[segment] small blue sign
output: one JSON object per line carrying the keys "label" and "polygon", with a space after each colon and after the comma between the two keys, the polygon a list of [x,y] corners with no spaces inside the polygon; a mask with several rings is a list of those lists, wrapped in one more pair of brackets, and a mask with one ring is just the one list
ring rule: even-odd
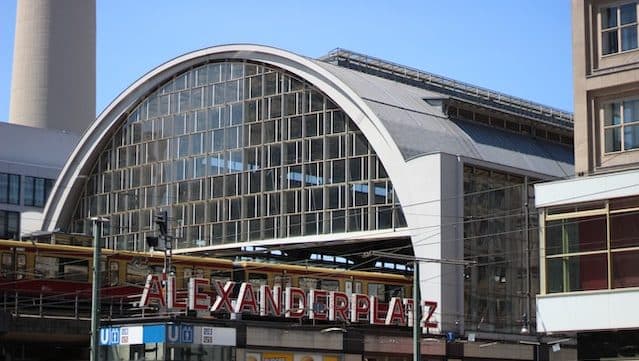
{"label": "small blue sign", "polygon": [[120,327],[107,327],[105,328],[101,328],[99,332],[100,332],[99,337],[99,344],[104,346],[115,345],[120,343]]}
{"label": "small blue sign", "polygon": [[187,344],[191,344],[193,343],[194,335],[194,329],[192,325],[181,325],[181,338],[180,343]]}
{"label": "small blue sign", "polygon": [[109,328],[101,328],[100,330],[100,334],[99,341],[100,345],[107,345],[109,344],[110,336]]}
{"label": "small blue sign", "polygon": [[177,325],[173,324],[166,326],[166,339],[167,343],[186,344],[192,344],[194,341],[194,325]]}
{"label": "small blue sign", "polygon": [[169,343],[179,343],[180,339],[180,329],[179,325],[172,324],[168,325],[167,324],[166,333],[166,341]]}
{"label": "small blue sign", "polygon": [[166,330],[164,325],[145,325],[143,328],[143,343],[160,343],[165,341]]}

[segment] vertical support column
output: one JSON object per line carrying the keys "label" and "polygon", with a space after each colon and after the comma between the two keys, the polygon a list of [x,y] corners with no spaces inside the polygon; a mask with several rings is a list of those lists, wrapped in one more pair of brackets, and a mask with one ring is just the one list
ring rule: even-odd
{"label": "vertical support column", "polygon": [[91,348],[90,361],[99,361],[99,356],[98,347],[99,343],[98,334],[100,311],[100,256],[101,246],[99,241],[98,224],[100,219],[94,218],[93,220],[93,247],[94,245],[93,256],[92,293],[91,318]]}
{"label": "vertical support column", "polygon": [[421,357],[421,339],[420,335],[421,305],[420,291],[419,262],[415,261],[413,264],[413,322],[413,361],[420,361]]}

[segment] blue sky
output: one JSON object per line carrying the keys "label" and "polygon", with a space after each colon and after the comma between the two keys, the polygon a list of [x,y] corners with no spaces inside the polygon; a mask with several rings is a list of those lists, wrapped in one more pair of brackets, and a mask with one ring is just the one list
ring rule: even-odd
{"label": "blue sky", "polygon": [[[532,0],[384,1],[264,1],[156,0],[97,0],[97,114],[122,91],[146,72],[170,59],[187,52],[209,46],[232,43],[253,43],[273,46],[311,57],[318,57],[337,47],[356,51],[566,110],[572,111],[571,35],[570,30],[570,1]],[[8,119],[16,0],[0,0],[0,121]]]}

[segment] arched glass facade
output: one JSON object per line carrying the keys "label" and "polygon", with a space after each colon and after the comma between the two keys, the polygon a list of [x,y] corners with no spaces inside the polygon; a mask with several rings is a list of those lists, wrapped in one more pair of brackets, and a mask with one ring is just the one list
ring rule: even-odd
{"label": "arched glass facade", "polygon": [[87,230],[89,216],[108,216],[111,221],[105,235],[110,248],[143,250],[145,236],[154,234],[153,213],[159,209],[168,210],[172,228],[180,238],[177,247],[181,248],[278,238],[405,227],[405,221],[388,175],[369,143],[348,116],[315,87],[287,72],[262,64],[235,61],[207,63],[177,75],[139,102],[103,150],[88,180],[75,212],[73,226],[78,233]]}

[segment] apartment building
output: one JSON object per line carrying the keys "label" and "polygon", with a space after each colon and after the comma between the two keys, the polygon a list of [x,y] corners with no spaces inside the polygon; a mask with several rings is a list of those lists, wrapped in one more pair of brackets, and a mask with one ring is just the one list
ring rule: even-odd
{"label": "apartment building", "polygon": [[564,332],[577,333],[579,359],[613,359],[639,356],[639,314],[632,309],[639,301],[639,230],[639,84],[638,1],[604,1],[574,0],[572,4],[575,107],[574,112],[575,178],[536,185],[536,205],[540,212],[540,249],[541,293],[537,299],[537,331],[551,333]]}

